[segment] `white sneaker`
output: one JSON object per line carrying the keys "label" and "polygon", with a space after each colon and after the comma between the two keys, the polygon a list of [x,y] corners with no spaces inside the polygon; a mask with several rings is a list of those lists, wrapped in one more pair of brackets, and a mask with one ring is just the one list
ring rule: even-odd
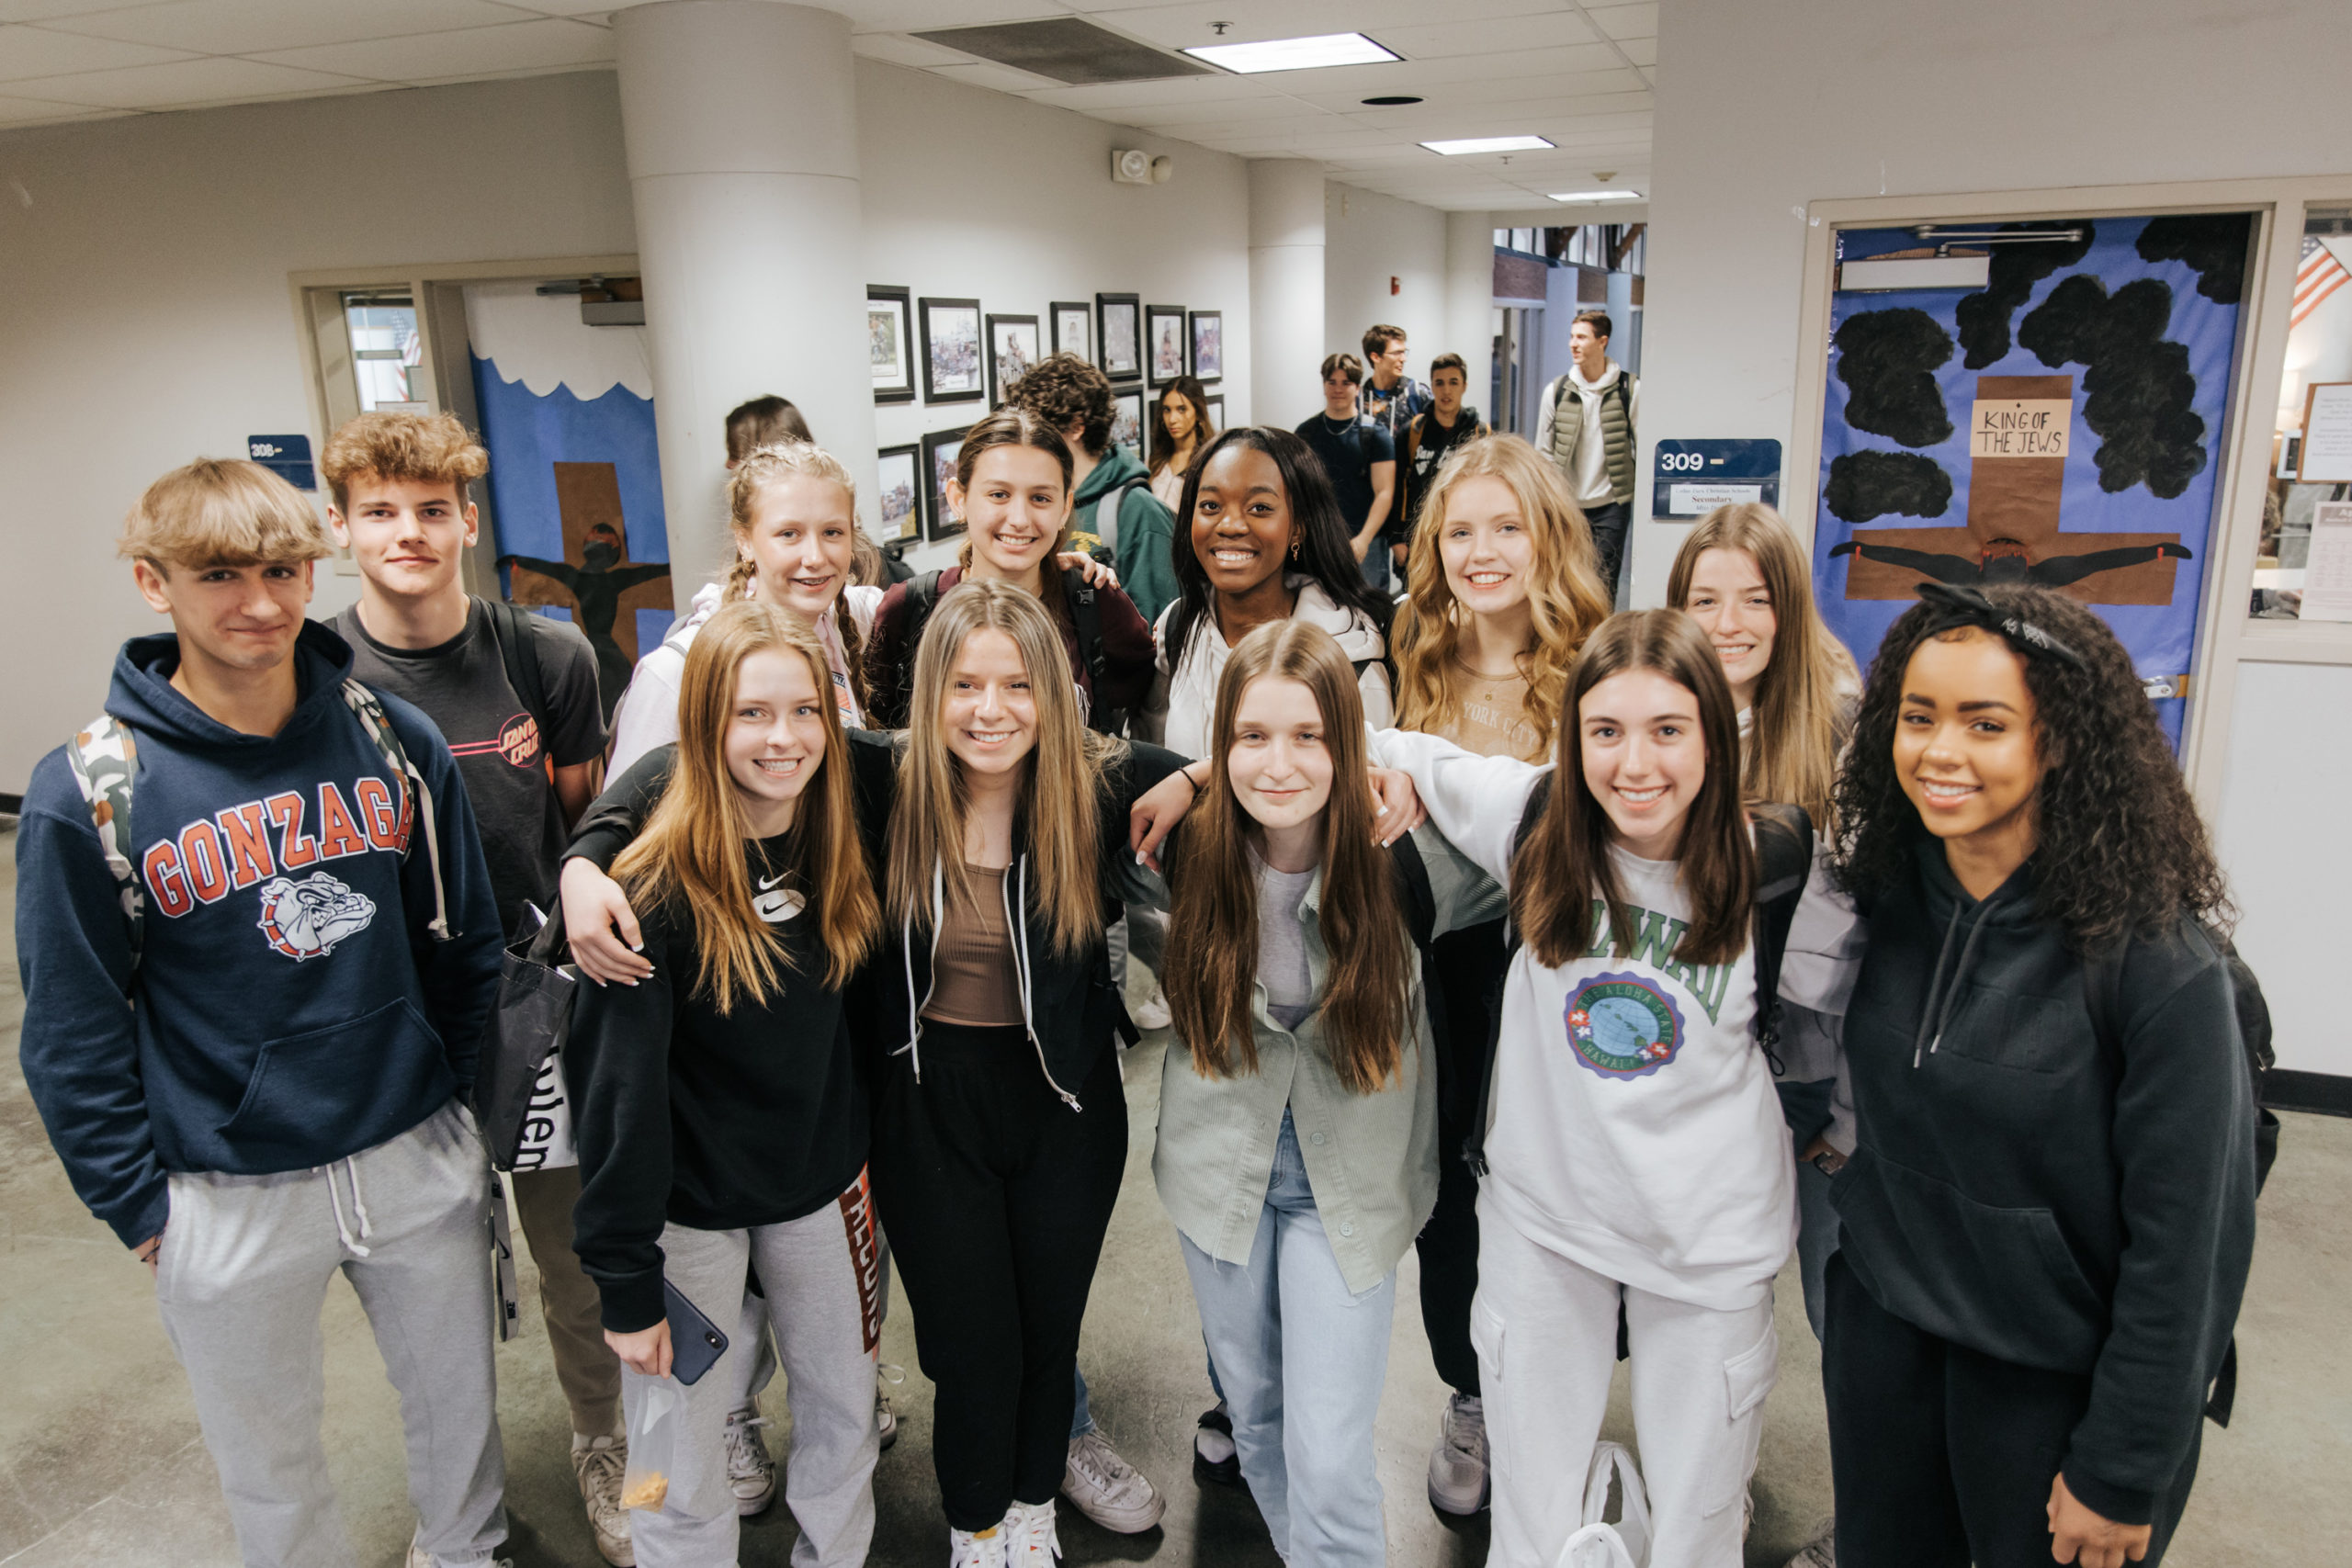
{"label": "white sneaker", "polygon": [[1489,1499],[1488,1451],[1480,1397],[1456,1393],[1451,1396],[1442,1419],[1440,1438],[1430,1455],[1427,1493],[1433,1507],[1445,1514],[1464,1517],[1474,1515],[1487,1506]]}
{"label": "white sneaker", "polygon": [[1149,1481],[1123,1459],[1098,1429],[1070,1440],[1062,1490],[1080,1513],[1103,1529],[1121,1534],[1137,1534],[1157,1525],[1164,1511],[1164,1501]]}
{"label": "white sneaker", "polygon": [[1011,1515],[1007,1521],[980,1533],[950,1529],[951,1557],[949,1568],[1007,1568]]}
{"label": "white sneaker", "polygon": [[[413,1536],[406,1561],[407,1568],[435,1568],[434,1559],[417,1543]],[[480,1568],[515,1568],[513,1558],[499,1558],[491,1560],[481,1564]]]}
{"label": "white sneaker", "polygon": [[1834,1517],[1822,1522],[1814,1537],[1787,1562],[1786,1568],[1835,1568],[1835,1521]]}
{"label": "white sneaker", "polygon": [[1169,1027],[1172,1015],[1161,987],[1155,979],[1148,994],[1129,1007],[1130,1019],[1138,1030],[1147,1032]]}
{"label": "white sneaker", "polygon": [[898,1418],[890,1400],[888,1374],[896,1368],[882,1368],[877,1370],[875,1414],[880,1450],[887,1450],[894,1445],[898,1436]]}
{"label": "white sneaker", "polygon": [[584,1441],[576,1435],[571,1459],[599,1554],[615,1568],[635,1568],[629,1511],[619,1506],[628,1455],[625,1438],[608,1436]]}
{"label": "white sneaker", "polygon": [[1050,1499],[1040,1505],[1013,1504],[1002,1529],[1007,1538],[1006,1561],[1008,1568],[1051,1568],[1062,1554],[1057,1538],[1055,1503]]}
{"label": "white sneaker", "polygon": [[759,1515],[773,1504],[775,1489],[775,1464],[757,1429],[767,1425],[766,1419],[752,1413],[756,1406],[745,1406],[729,1413],[725,1426],[725,1447],[729,1488],[735,1499],[739,1516]]}

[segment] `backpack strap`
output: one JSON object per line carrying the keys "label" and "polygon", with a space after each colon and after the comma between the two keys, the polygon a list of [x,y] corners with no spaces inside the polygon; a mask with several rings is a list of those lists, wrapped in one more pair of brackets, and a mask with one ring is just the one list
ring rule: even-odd
{"label": "backpack strap", "polygon": [[1065,581],[1078,648],[1090,684],[1089,727],[1105,734],[1116,734],[1124,726],[1125,714],[1110,711],[1102,701],[1107,663],[1101,622],[1101,608],[1097,590],[1081,577],[1065,576]]}
{"label": "backpack strap", "polygon": [[942,571],[931,569],[910,578],[905,582],[906,603],[910,613],[905,630],[897,667],[887,671],[891,696],[902,725],[911,720],[910,709],[916,658],[924,629],[938,602]]}
{"label": "backpack strap", "polygon": [[544,678],[528,613],[503,600],[484,600],[506,678],[540,730],[544,743],[550,731],[550,716]]}
{"label": "backpack strap", "polygon": [[145,894],[130,854],[132,783],[137,771],[137,747],[133,731],[112,715],[102,712],[74,737],[65,749],[69,767],[90,811],[104,858],[118,886],[133,973],[139,967],[142,947]]}
{"label": "backpack strap", "polygon": [[1777,986],[1790,930],[1811,871],[1813,834],[1809,817],[1800,807],[1761,803],[1750,808],[1758,863],[1753,944],[1755,964],[1757,1039],[1778,1077],[1781,1067],[1777,1053],[1781,1008]]}
{"label": "backpack strap", "polygon": [[[1120,518],[1128,495],[1146,482],[1132,479],[1097,498],[1090,516],[1091,531],[1102,550],[1110,553],[1113,558],[1105,563],[1115,565],[1115,552]],[[1104,525],[1106,517],[1110,526]]]}
{"label": "backpack strap", "polygon": [[[1493,1063],[1498,1047],[1503,998],[1510,969],[1523,942],[1515,922],[1506,918],[1504,931],[1505,958],[1485,998],[1488,1021],[1487,1061]],[[1463,1157],[1475,1175],[1483,1178],[1488,1173],[1484,1149],[1484,1133],[1492,1117],[1497,1076],[1490,1066],[1487,1077],[1485,1101],[1479,1115],[1475,1119],[1463,1145]],[[1545,810],[1555,774],[1547,772],[1537,778],[1524,807],[1512,840],[1512,856],[1514,863]]]}
{"label": "backpack strap", "polygon": [[[435,915],[428,928],[436,942],[448,942],[452,937],[447,917],[447,895],[437,840],[437,816],[429,788],[402,745],[375,693],[356,678],[347,678],[341,688],[344,700],[359,722],[381,759],[402,785],[402,813],[404,828],[421,820],[435,898]],[[412,849],[415,839],[409,834],[407,841]],[[411,850],[402,850],[404,860]]]}

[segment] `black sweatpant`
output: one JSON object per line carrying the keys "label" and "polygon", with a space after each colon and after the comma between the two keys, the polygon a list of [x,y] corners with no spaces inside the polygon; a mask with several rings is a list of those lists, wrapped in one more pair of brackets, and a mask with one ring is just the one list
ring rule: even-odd
{"label": "black sweatpant", "polygon": [[[2045,1568],[2052,1561],[2046,1506],[2071,1434],[2087,1409],[2091,1380],[2086,1375],[2035,1369],[2002,1361],[1927,1333],[1880,1307],[1838,1253],[1827,1260],[1824,1370],[1837,1512],[1837,1555],[1839,1568]],[[2144,1568],[2159,1564],[2188,1500],[2198,1461],[2202,1423],[2186,1461],[2158,1504]]]}
{"label": "black sweatpant", "polygon": [[1445,1382],[1463,1395],[1480,1395],[1478,1362],[1470,1340],[1471,1303],[1476,1290],[1479,1234],[1476,1207],[1478,1184],[1463,1157],[1464,1142],[1483,1118],[1492,1027],[1491,1006],[1508,963],[1500,919],[1441,935],[1431,945],[1447,1021],[1439,1077],[1439,1186],[1435,1207],[1416,1240],[1422,1315],[1435,1369]]}
{"label": "black sweatpant", "polygon": [[1582,508],[1595,546],[1597,567],[1604,591],[1613,605],[1618,598],[1619,583],[1626,553],[1633,512],[1630,503],[1608,502]]}
{"label": "black sweatpant", "polygon": [[981,1029],[925,1022],[919,1084],[909,1054],[894,1056],[877,1099],[870,1167],[878,1207],[911,1308],[921,1368],[934,1383],[933,1461],[950,1525],[973,1531],[999,1525],[1013,1502],[1038,1504],[1054,1498],[1065,1474],[1080,1324],[1127,1155],[1127,1116],[1114,1053],[1106,1049],[1085,1084],[1072,1088],[1085,1109],[1074,1111],[1054,1093],[1021,1027]]}

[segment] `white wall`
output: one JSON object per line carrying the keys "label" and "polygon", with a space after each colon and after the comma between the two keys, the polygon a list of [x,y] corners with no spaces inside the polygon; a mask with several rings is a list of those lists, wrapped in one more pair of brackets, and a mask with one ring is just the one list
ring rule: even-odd
{"label": "white wall", "polygon": [[[1447,339],[1446,224],[1443,211],[1338,183],[1326,184],[1326,351],[1362,355],[1363,332],[1374,322],[1396,325],[1408,333],[1409,375],[1426,381],[1428,361],[1441,352],[1464,350]],[[1300,372],[1312,397],[1317,367],[1307,366]],[[1397,278],[1399,293],[1390,294],[1390,277]]]}
{"label": "white wall", "polygon": [[[1249,421],[1250,380],[1247,173],[1240,159],[921,73],[860,60],[857,90],[868,280],[936,296],[979,299],[984,313],[1039,316],[1041,346],[1050,349],[1050,302],[1092,300],[1097,292],[1136,293],[1143,302],[1224,311],[1225,378],[1209,390],[1224,395],[1228,423]],[[877,444],[884,446],[917,443],[924,432],[967,425],[986,413],[985,402],[916,404],[876,408]],[[1114,184],[1108,156],[1114,146],[1172,155],[1174,176],[1161,186]],[[939,565],[952,558],[953,546],[907,553],[910,562]]]}
{"label": "white wall", "polygon": [[[120,516],[148,480],[199,454],[241,456],[247,434],[314,430],[288,274],[316,269],[635,253],[615,77],[584,73],[0,132],[0,169],[32,198],[0,186],[0,792],[21,793],[35,761],[101,705],[113,651],[124,637],[161,628],[112,555]],[[1225,313],[1227,418],[1249,417],[1247,209],[1239,160],[932,76],[861,60],[857,85],[868,279],[936,295],[978,296],[988,311],[1045,315],[1049,302],[1113,290]],[[880,444],[904,444],[985,412],[971,403],[877,409]],[[1114,144],[1173,154],[1177,174],[1166,186],[1114,186],[1107,171]],[[322,570],[315,615],[347,604],[356,581]],[[774,389],[791,395],[789,367],[780,367]]]}
{"label": "white wall", "polygon": [[[1644,466],[1658,437],[1792,437],[1796,356],[1824,350],[1797,341],[1806,203],[1832,198],[2342,172],[2352,144],[2352,36],[2341,0],[2276,0],[2258,7],[2216,7],[2207,0],[1986,0],[1962,7],[1919,0],[1828,0],[1804,6],[1764,6],[1734,0],[1676,0],[1662,10],[1645,333]],[[2250,666],[2241,680],[2221,840],[2246,919],[2245,948],[2278,1012],[2280,1064],[2306,1070],[2352,1074],[2352,1032],[2342,1025],[2320,936],[2343,931],[2342,900],[2332,894],[2352,865],[2352,828],[2329,798],[2295,796],[2284,773],[2318,782],[2352,773],[2351,672]],[[1657,602],[1679,529],[1645,524],[1637,531],[1635,604]],[[2278,768],[2279,737],[2296,736],[2294,767]]]}

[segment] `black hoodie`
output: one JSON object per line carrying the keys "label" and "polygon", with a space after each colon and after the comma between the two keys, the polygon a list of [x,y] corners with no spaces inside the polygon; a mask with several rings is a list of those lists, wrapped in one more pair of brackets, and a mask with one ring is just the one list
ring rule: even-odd
{"label": "black hoodie", "polygon": [[2229,1342],[2245,1281],[2254,1237],[2253,1107],[2228,976],[2215,946],[2186,915],[2164,941],[2132,940],[2120,957],[2120,1006],[2104,1043],[2093,1018],[2087,964],[2034,909],[2031,862],[1980,903],[1958,886],[1937,842],[1918,845],[1909,882],[1869,907],[1870,942],[1844,1026],[1860,1145],[1833,1187],[1848,1263],[1879,1305],[1928,1332],[2010,1363],[2089,1376],[2090,1401],[2063,1461],[2069,1489],[2103,1517],[2144,1524],[2187,1456]]}

